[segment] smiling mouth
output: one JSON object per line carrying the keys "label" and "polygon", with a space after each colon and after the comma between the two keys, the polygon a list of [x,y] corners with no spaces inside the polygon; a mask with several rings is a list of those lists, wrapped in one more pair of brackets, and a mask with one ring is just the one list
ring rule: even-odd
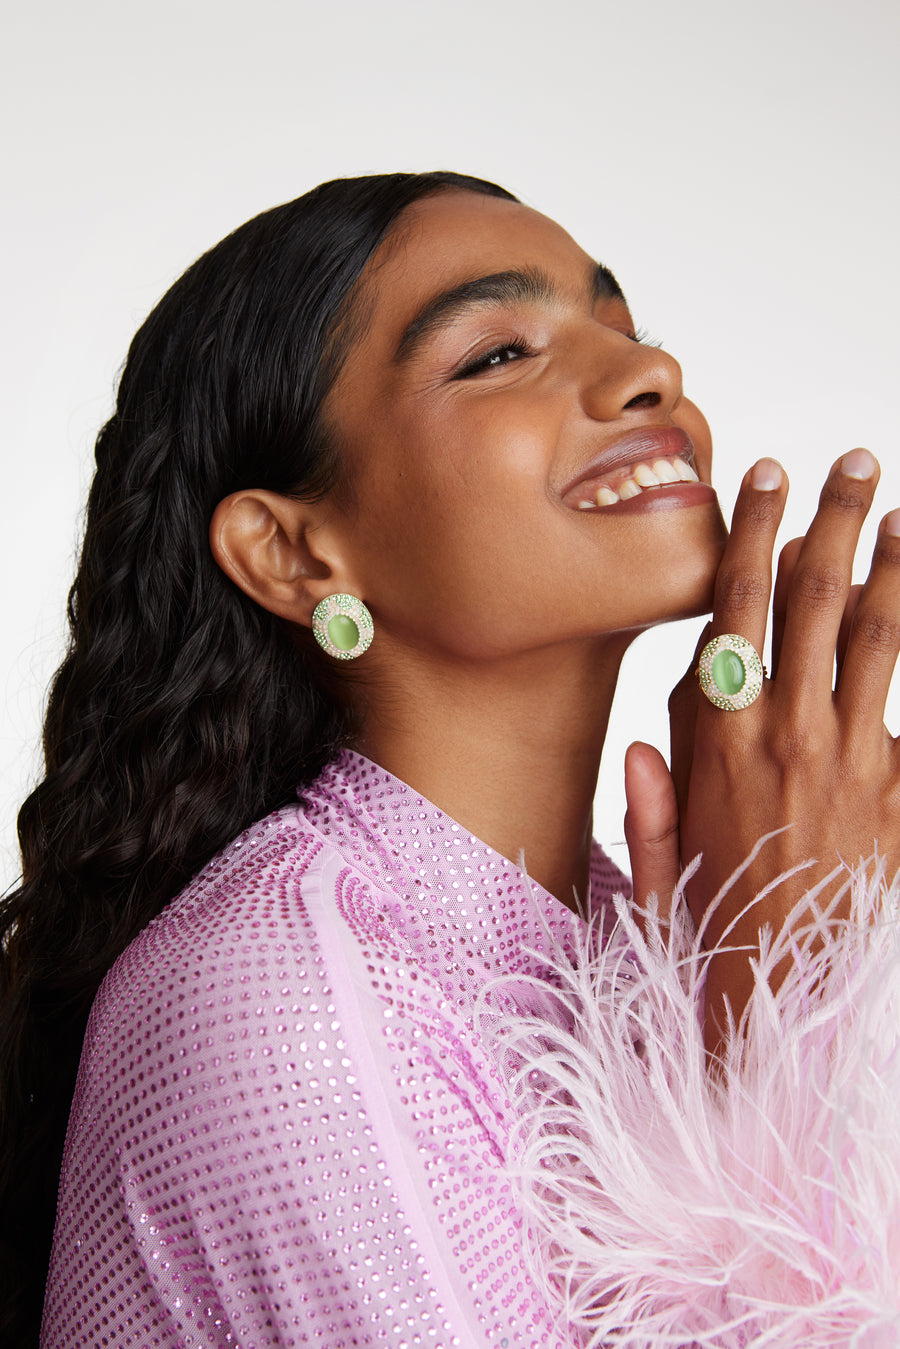
{"label": "smiling mouth", "polygon": [[679,497],[702,483],[694,467],[694,446],[689,436],[680,428],[669,426],[641,428],[626,435],[599,454],[563,492],[563,505],[585,512],[602,510],[654,494],[661,498]]}
{"label": "smiling mouth", "polygon": [[578,510],[595,510],[637,497],[644,493],[675,484],[699,483],[699,477],[689,462],[679,456],[671,459],[659,458],[649,462],[639,462],[628,467],[626,476],[609,474],[610,481],[601,481],[579,484],[579,493],[576,505]]}

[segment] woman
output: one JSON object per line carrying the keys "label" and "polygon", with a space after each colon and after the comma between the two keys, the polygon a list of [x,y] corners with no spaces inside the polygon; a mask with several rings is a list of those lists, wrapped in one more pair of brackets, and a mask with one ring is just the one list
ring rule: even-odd
{"label": "woman", "polygon": [[[110,965],[87,1032],[63,1172],[43,1344],[550,1344],[569,1340],[523,1259],[521,1217],[503,1168],[514,1119],[496,1048],[475,1029],[476,1003],[498,972],[540,976],[555,943],[574,954],[580,925],[562,907],[601,915],[625,881],[590,842],[592,794],[620,660],[634,635],[652,624],[708,610],[726,535],[709,479],[710,437],[671,357],[638,341],[619,285],[557,226],[488,183],[442,174],[339,181],[251,221],[198,261],[163,299],[134,340],[112,418],[100,435],[82,559],[70,606],[72,647],[54,685],[45,732],[47,775],[20,815],[25,883],[6,903],[4,1189],[19,1325],[33,1320],[48,1242],[57,1158],[88,1006]],[[870,727],[896,650],[895,538],[885,528],[843,663],[851,691],[833,729],[821,715],[859,522],[874,492],[876,465],[859,452],[834,468],[814,527],[782,586],[792,597],[778,680],[745,721],[710,705],[699,710],[692,768],[679,758],[683,852],[709,857],[689,897],[699,913],[760,833],[789,819],[795,782],[811,792],[810,809],[777,860],[835,853],[820,805],[837,780],[852,805],[838,841],[855,855],[893,846],[896,826],[882,804],[896,788],[896,764]],[[745,480],[717,588],[715,626],[763,644],[772,540],[787,489],[779,467],[764,459]],[[629,835],[637,890],[670,892],[678,872],[676,792],[658,756],[638,746],[628,761]],[[746,952],[712,956],[706,1010],[711,1047],[722,1030],[723,994],[739,1010],[750,988]],[[771,741],[734,830],[722,830],[721,779]],[[797,751],[813,719],[822,744]]]}

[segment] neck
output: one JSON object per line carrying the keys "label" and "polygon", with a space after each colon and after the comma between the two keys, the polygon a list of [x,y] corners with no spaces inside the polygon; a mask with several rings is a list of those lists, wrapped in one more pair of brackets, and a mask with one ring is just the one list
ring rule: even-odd
{"label": "neck", "polygon": [[558,649],[496,664],[447,663],[423,670],[416,660],[391,661],[392,678],[377,677],[367,689],[364,730],[355,747],[432,801],[489,846],[518,865],[523,854],[528,875],[571,908],[587,895],[592,827],[592,803],[619,665],[628,640],[620,638],[571,653],[571,659],[561,661]]}

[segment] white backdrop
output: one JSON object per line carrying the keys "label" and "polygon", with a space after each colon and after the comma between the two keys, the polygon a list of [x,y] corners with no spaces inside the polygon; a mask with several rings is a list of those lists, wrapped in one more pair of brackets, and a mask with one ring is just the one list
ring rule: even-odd
{"label": "white backdrop", "polygon": [[[717,438],[717,484],[727,514],[743,469],[763,452],[781,457],[794,483],[783,537],[803,531],[827,465],[848,447],[867,443],[885,468],[875,516],[900,503],[895,404],[900,353],[898,133],[900,6],[890,0],[757,0],[741,7],[722,0],[519,0],[369,3],[360,0],[155,0],[153,5],[107,0],[33,0],[3,21],[0,98],[10,144],[5,157],[2,337],[3,511],[0,552],[3,615],[0,690],[0,885],[16,879],[13,813],[38,771],[37,744],[43,693],[61,652],[64,595],[71,578],[95,432],[111,410],[115,377],[133,332],[160,294],[196,255],[245,218],[333,176],[401,169],[452,168],[494,179],[564,224],[585,247],[614,268],[642,323],[683,362],[687,391],[705,408]],[[666,745],[665,694],[689,658],[700,625],[691,623],[643,637],[627,661],[598,795],[597,833],[606,840],[621,838],[621,762],[626,743],[637,736]]]}

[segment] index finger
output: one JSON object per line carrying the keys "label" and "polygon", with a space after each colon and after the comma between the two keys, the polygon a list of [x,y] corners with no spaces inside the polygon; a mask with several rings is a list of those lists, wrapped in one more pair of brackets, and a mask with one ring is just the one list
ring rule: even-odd
{"label": "index finger", "polygon": [[712,635],[735,633],[746,638],[761,655],[764,646],[772,579],[772,560],[776,534],[782,517],[788,489],[787,477],[779,463],[768,457],[757,462],[744,477],[736,502],[732,526],[715,584]]}

